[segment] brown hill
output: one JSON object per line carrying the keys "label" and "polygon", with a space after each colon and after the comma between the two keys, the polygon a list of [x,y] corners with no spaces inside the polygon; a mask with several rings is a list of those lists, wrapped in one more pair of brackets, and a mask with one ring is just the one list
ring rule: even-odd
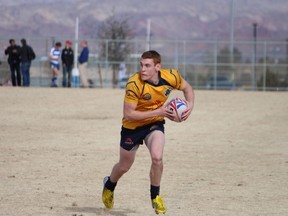
{"label": "brown hill", "polygon": [[[129,19],[131,27],[137,38],[145,38],[146,34],[147,18],[151,19],[151,30],[152,38],[159,39],[229,39],[230,23],[230,2],[226,0],[205,1],[195,0],[160,0],[156,1],[150,0],[143,1],[123,0],[119,1],[113,0],[100,1],[90,0],[85,1],[75,0],[51,0],[47,1],[31,0],[17,0],[12,2],[3,0],[0,0],[0,4],[1,24],[0,25],[1,37],[15,37],[15,35],[19,35],[27,37],[42,37],[46,36],[67,37],[74,37],[74,31],[75,19],[78,15],[80,19],[80,35],[87,37],[95,36],[100,22],[104,20],[114,11],[117,16],[124,16]],[[285,40],[288,36],[288,26],[286,20],[288,20],[288,8],[286,0],[275,0],[272,5],[270,0],[255,0],[251,1],[245,0],[240,1],[235,0],[235,40],[251,40],[253,35],[252,23],[258,22],[258,36],[260,40]]]}

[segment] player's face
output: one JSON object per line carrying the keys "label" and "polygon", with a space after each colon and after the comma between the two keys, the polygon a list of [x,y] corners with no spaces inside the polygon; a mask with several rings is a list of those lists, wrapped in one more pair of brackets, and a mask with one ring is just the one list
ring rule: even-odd
{"label": "player's face", "polygon": [[158,71],[160,70],[161,66],[160,64],[156,64],[155,66],[153,59],[141,59],[140,64],[140,69],[141,79],[145,81],[153,81],[158,78]]}

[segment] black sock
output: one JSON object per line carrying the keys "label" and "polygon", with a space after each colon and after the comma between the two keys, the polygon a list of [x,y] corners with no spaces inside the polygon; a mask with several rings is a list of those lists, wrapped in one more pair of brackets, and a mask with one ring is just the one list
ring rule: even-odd
{"label": "black sock", "polygon": [[160,186],[155,186],[151,185],[150,187],[150,191],[151,199],[155,199],[157,195],[159,195],[160,190]]}
{"label": "black sock", "polygon": [[105,187],[110,190],[113,191],[114,191],[115,188],[117,184],[117,182],[115,183],[111,182],[110,178],[110,176],[105,184]]}

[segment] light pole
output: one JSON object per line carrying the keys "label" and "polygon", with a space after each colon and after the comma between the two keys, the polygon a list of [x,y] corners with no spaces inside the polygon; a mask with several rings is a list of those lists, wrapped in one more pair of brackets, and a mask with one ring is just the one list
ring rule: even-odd
{"label": "light pole", "polygon": [[256,71],[257,55],[256,57],[257,49],[257,23],[253,23],[253,29],[254,45],[254,60],[253,64],[254,62],[253,73],[252,82],[253,90],[257,89],[256,88]]}

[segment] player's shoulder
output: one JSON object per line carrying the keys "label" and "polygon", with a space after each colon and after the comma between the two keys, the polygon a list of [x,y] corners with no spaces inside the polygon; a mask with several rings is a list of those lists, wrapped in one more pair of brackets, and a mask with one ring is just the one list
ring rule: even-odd
{"label": "player's shoulder", "polygon": [[175,69],[171,69],[173,68],[169,69],[161,69],[160,71],[162,79],[163,78],[167,80],[168,81],[172,79],[172,80],[181,78],[178,76],[180,76],[179,72]]}
{"label": "player's shoulder", "polygon": [[127,80],[126,87],[126,91],[131,91],[135,93],[136,94],[141,94],[142,90],[143,92],[143,87],[144,83],[141,79],[141,76],[139,72],[138,72],[134,74]]}
{"label": "player's shoulder", "polygon": [[161,75],[163,74],[164,75],[168,75],[169,76],[174,74],[178,74],[179,72],[175,69],[171,68],[168,68],[164,69],[160,69]]}
{"label": "player's shoulder", "polygon": [[50,53],[53,54],[54,54],[56,50],[54,46],[53,49],[52,47]]}
{"label": "player's shoulder", "polygon": [[131,80],[141,80],[140,73],[141,72],[137,72],[135,73],[131,76],[129,77],[128,81]]}
{"label": "player's shoulder", "polygon": [[137,85],[142,85],[143,83],[142,79],[141,81],[141,76],[139,72],[138,72],[134,74],[128,79],[127,84],[128,85],[134,85],[132,84]]}
{"label": "player's shoulder", "polygon": [[178,71],[179,70],[173,69],[162,69],[160,70],[161,74],[161,78],[165,80],[174,88],[179,90],[184,82],[184,81],[181,75]]}

